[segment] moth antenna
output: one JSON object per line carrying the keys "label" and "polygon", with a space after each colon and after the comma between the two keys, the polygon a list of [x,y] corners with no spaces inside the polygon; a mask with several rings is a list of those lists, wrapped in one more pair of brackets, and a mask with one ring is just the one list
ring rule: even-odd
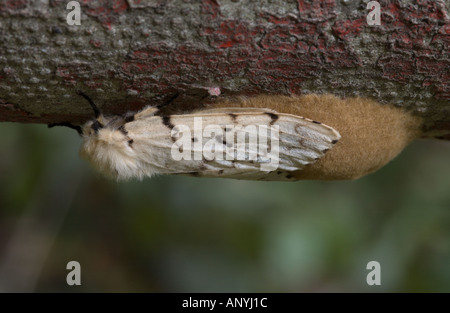
{"label": "moth antenna", "polygon": [[98,118],[101,114],[101,113],[99,109],[95,104],[91,98],[80,90],[77,90],[77,94],[80,95],[86,99],[89,103],[94,111],[95,118]]}
{"label": "moth antenna", "polygon": [[48,124],[48,128],[51,128],[57,126],[62,126],[70,128],[76,130],[81,137],[82,133],[82,129],[81,126],[77,125],[74,125],[70,123],[62,122],[64,123],[56,123]]}
{"label": "moth antenna", "polygon": [[157,106],[158,109],[160,109],[169,105],[173,103],[175,99],[179,96],[179,92],[177,92],[179,91],[175,92],[174,96],[173,96],[163,103]]}

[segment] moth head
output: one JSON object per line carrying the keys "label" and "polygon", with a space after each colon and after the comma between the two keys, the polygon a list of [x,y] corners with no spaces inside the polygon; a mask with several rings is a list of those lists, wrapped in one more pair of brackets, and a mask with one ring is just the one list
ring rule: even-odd
{"label": "moth head", "polygon": [[87,95],[80,91],[76,92],[86,99],[89,103],[94,113],[94,118],[88,121],[82,126],[65,123],[50,124],[49,127],[58,126],[65,126],[76,130],[83,137],[83,142],[80,151],[81,156],[89,161],[94,167],[107,176],[119,179],[127,179],[131,175],[136,177],[143,176],[138,170],[135,160],[135,152],[132,148],[133,141],[127,135],[124,125],[127,121],[127,117],[117,116],[104,116],[99,109]]}
{"label": "moth head", "polygon": [[83,147],[89,150],[102,149],[107,149],[112,151],[116,150],[122,153],[125,153],[131,145],[130,140],[124,127],[120,117],[110,117],[106,118],[101,115],[99,118],[86,122],[82,127]]}
{"label": "moth head", "polygon": [[117,130],[124,124],[122,123],[120,124],[115,121],[119,119],[118,117],[104,117],[103,115],[99,115],[99,116],[85,123],[82,128],[82,132],[81,134],[83,137],[88,136],[96,136],[105,129],[112,130],[116,129]]}
{"label": "moth head", "polygon": [[82,128],[82,133],[83,141],[80,151],[80,155],[89,162],[99,171],[110,178],[117,179],[127,179],[130,175],[139,176],[139,170],[135,158],[135,152],[132,147],[133,140],[129,138],[124,127],[125,119],[120,116],[116,116],[106,117],[100,114],[98,117],[85,123]]}
{"label": "moth head", "polygon": [[110,178],[117,179],[127,179],[129,175],[133,174],[134,176],[138,175],[138,166],[135,160],[135,152],[132,145],[133,141],[128,136],[124,128],[119,126],[122,119],[119,117],[101,117],[88,122],[83,126],[82,131],[83,142],[80,151],[80,155],[89,162],[99,171]]}
{"label": "moth head", "polygon": [[[85,123],[82,129],[81,135],[85,137],[88,136],[97,136],[101,133],[105,133],[117,131],[125,135],[126,135],[126,131],[124,131],[123,126],[126,121],[124,117],[118,116],[110,116],[108,117],[103,115],[100,110],[95,104],[89,96],[78,90],[77,93],[86,99],[89,103],[94,113],[95,119],[92,120]],[[106,129],[109,131],[101,131]]]}
{"label": "moth head", "polygon": [[69,122],[55,123],[49,124],[48,127],[61,126],[70,127],[68,128],[74,129],[82,136],[89,136],[99,132],[97,131],[104,127],[107,122],[101,113],[99,109],[92,100],[92,99],[81,91],[77,90],[77,94],[85,98],[89,103],[94,112],[95,120],[91,121],[87,123],[82,127],[73,124]]}

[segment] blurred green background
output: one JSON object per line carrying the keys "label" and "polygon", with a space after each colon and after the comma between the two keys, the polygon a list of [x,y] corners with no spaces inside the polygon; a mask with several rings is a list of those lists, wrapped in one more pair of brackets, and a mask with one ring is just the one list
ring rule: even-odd
{"label": "blurred green background", "polygon": [[[140,182],[116,183],[104,179],[77,156],[81,140],[73,130],[62,128],[47,129],[45,125],[28,125],[0,123],[0,291],[125,292],[318,292],[326,291],[397,292],[450,292],[450,142],[416,141],[391,163],[378,172],[356,181],[342,182],[260,182],[182,177],[157,177]],[[67,286],[66,281],[66,264],[73,259],[81,264],[81,286]],[[368,286],[366,282],[366,264],[373,259],[381,264],[381,286]]]}

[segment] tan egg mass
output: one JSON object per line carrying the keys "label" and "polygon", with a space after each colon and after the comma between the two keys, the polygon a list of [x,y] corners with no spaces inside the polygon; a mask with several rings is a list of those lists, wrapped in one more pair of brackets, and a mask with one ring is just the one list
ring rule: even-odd
{"label": "tan egg mass", "polygon": [[315,163],[308,164],[304,169],[291,173],[296,179],[319,180],[341,180],[356,179],[380,169],[396,156],[412,141],[420,136],[422,131],[422,118],[390,105],[384,105],[370,99],[357,97],[342,99],[332,95],[313,95],[298,96],[262,95],[256,97],[220,100],[213,107],[238,107],[267,108],[282,113],[286,113],[305,117],[330,126],[338,131],[342,137],[337,144]]}

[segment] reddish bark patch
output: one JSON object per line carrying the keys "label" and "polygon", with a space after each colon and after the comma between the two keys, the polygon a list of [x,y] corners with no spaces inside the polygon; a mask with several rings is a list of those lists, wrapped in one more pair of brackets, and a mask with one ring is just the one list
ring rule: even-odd
{"label": "reddish bark patch", "polygon": [[391,55],[393,56],[382,57],[378,62],[378,66],[382,69],[383,73],[383,77],[384,77],[390,80],[403,81],[409,81],[410,76],[414,75],[415,68],[414,61],[409,57],[401,55]]}
{"label": "reddish bark patch", "polygon": [[19,13],[24,9],[26,9],[30,1],[26,0],[3,0],[5,1],[0,1],[0,12],[7,12],[10,14]]}
{"label": "reddish bark patch", "polygon": [[[111,25],[117,23],[119,16],[125,12],[128,8],[128,4],[126,0],[79,0],[80,6],[83,12],[84,13],[95,18],[100,21],[103,26],[111,30]],[[56,6],[66,6],[69,1],[59,0],[51,0],[50,5],[55,7]]]}
{"label": "reddish bark patch", "polygon": [[220,4],[215,0],[203,0],[201,4],[201,13],[206,15],[213,19],[217,18],[220,14]]}
{"label": "reddish bark patch", "polygon": [[101,48],[103,46],[103,42],[101,41],[91,39],[89,42],[90,44],[96,48]]}
{"label": "reddish bark patch", "polygon": [[345,40],[349,40],[359,35],[364,25],[366,25],[366,18],[362,17],[355,20],[339,20],[333,25],[332,29],[334,34],[339,38]]}
{"label": "reddish bark patch", "polygon": [[307,19],[326,20],[332,18],[336,16],[336,0],[324,0],[320,1],[314,0],[298,0],[298,4],[299,16],[302,19]]}
{"label": "reddish bark patch", "polygon": [[31,114],[19,108],[13,104],[9,103],[2,99],[0,99],[0,121],[9,121],[26,122],[30,122]]}
{"label": "reddish bark patch", "polygon": [[81,6],[87,8],[84,11],[86,14],[97,18],[106,28],[110,29],[112,24],[117,23],[118,19],[118,16],[124,12],[128,9],[128,5],[126,0],[82,0]]}

